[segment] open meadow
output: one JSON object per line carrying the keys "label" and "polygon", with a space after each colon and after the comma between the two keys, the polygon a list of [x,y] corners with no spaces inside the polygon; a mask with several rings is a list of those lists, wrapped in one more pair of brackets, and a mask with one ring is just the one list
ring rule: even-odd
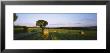
{"label": "open meadow", "polygon": [[46,40],[93,40],[97,40],[97,30],[95,29],[96,30],[92,29],[71,29],[57,28],[58,29],[54,28],[46,28],[44,31],[44,35],[47,37],[43,37],[42,38],[41,29],[39,28],[28,28],[28,30],[27,31],[23,31],[23,28],[15,28],[14,31],[14,40],[45,40],[45,39],[46,38]]}

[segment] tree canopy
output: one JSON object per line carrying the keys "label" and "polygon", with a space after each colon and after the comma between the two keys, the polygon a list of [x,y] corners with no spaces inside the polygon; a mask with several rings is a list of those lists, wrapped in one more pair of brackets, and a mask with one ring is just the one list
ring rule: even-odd
{"label": "tree canopy", "polygon": [[40,26],[42,28],[46,26],[47,24],[48,26],[48,22],[44,20],[40,20],[36,21],[36,26]]}

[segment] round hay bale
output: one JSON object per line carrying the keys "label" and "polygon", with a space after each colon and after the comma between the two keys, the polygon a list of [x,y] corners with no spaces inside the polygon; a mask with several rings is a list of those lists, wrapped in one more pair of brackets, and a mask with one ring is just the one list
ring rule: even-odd
{"label": "round hay bale", "polygon": [[85,32],[83,31],[80,32],[81,35],[85,35]]}
{"label": "round hay bale", "polygon": [[44,39],[48,39],[49,32],[48,29],[45,29],[43,33],[43,37]]}
{"label": "round hay bale", "polygon": [[55,32],[57,31],[52,31]]}

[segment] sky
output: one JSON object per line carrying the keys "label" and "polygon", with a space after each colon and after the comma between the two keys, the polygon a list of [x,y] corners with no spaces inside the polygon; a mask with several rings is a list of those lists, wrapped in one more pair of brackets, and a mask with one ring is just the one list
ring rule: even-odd
{"label": "sky", "polygon": [[16,14],[18,17],[16,21],[14,21],[14,25],[20,26],[35,27],[36,25],[36,21],[40,20],[44,20],[48,22],[48,25],[45,27],[86,27],[93,26],[97,26],[97,14],[95,13],[16,13]]}

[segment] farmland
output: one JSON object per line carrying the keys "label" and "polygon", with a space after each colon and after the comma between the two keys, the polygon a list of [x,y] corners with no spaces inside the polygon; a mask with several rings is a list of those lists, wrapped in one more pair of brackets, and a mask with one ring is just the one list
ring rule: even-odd
{"label": "farmland", "polygon": [[[45,32],[49,32],[47,33],[49,34],[45,35],[49,37],[45,40],[97,40],[97,30],[96,29],[86,28],[82,29],[84,28],[47,28],[43,31]],[[44,40],[44,38],[42,36],[41,32],[41,28],[30,28],[28,27],[27,31],[23,31],[23,28],[14,28],[14,40]],[[83,34],[82,36],[81,31],[85,33]]]}

